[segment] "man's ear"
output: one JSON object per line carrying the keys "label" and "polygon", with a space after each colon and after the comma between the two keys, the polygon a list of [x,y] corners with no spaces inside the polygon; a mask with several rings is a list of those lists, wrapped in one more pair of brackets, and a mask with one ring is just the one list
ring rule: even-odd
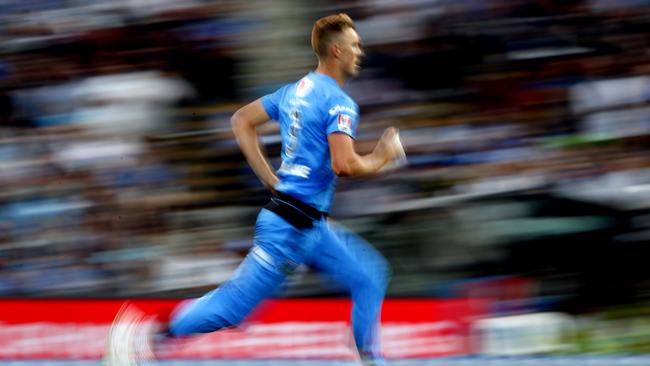
{"label": "man's ear", "polygon": [[337,59],[340,57],[341,51],[341,50],[338,44],[336,43],[332,43],[330,47],[333,56]]}

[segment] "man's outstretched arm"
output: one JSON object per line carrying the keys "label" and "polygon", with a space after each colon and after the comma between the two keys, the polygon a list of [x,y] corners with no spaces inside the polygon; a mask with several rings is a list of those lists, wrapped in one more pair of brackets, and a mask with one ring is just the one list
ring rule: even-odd
{"label": "man's outstretched arm", "polygon": [[231,125],[236,138],[241,150],[254,172],[264,185],[273,190],[275,186],[279,181],[269,161],[266,153],[259,140],[259,136],[256,128],[271,119],[262,105],[261,100],[259,99],[239,109],[231,118]]}

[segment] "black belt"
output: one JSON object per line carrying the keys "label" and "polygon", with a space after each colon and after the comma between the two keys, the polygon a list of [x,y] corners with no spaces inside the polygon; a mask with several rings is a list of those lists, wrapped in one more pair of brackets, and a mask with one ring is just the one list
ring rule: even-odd
{"label": "black belt", "polygon": [[313,222],[318,221],[327,216],[327,213],[320,211],[298,199],[289,195],[280,192],[276,192],[269,202],[264,208],[275,213],[295,227],[299,229],[304,229],[313,227]]}

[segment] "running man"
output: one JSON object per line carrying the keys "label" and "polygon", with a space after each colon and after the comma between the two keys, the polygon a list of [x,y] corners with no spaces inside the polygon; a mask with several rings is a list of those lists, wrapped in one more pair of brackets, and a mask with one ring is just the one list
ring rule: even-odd
{"label": "running man", "polygon": [[[403,156],[404,152],[395,128],[386,129],[372,152],[366,155],[356,154],[354,143],[359,117],[358,105],[341,89],[347,79],[358,75],[363,54],[359,36],[350,17],[343,13],[320,18],[313,26],[311,42],[318,59],[318,67],[297,82],[290,84],[239,109],[231,118],[234,133],[243,153],[256,175],[273,193],[271,200],[258,214],[253,247],[231,279],[218,288],[197,299],[181,305],[172,315],[166,334],[173,338],[206,333],[238,325],[263,300],[272,296],[288,275],[302,263],[329,276],[347,288],[353,300],[352,316],[353,334],[359,354],[366,364],[383,364],[379,342],[379,318],[389,274],[386,260],[367,242],[327,218],[334,195],[336,176],[358,176],[376,173],[388,164]],[[138,345],[124,345],[125,340],[137,338],[137,327],[131,326],[139,317],[127,309],[120,312],[109,337],[106,365],[133,364]],[[282,141],[282,165],[276,173],[272,167],[259,141],[257,127],[270,120],[279,121]]]}

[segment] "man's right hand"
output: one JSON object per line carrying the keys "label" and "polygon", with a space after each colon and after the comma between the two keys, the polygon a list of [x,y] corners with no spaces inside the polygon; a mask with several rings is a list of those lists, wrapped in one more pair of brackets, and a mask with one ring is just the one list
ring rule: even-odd
{"label": "man's right hand", "polygon": [[385,163],[389,163],[394,161],[405,157],[405,152],[402,144],[399,137],[399,130],[394,127],[390,127],[385,129],[376,146],[375,152]]}

